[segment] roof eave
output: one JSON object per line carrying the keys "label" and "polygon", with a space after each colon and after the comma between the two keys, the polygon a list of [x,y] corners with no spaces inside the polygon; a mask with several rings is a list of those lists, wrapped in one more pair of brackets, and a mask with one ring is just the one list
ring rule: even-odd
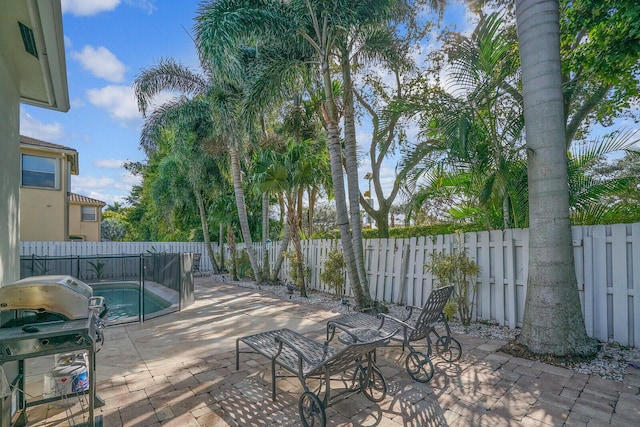
{"label": "roof eave", "polygon": [[46,87],[47,97],[46,101],[21,97],[21,102],[32,105],[64,112],[69,111],[70,107],[66,66],[66,59],[64,45],[64,37],[62,25],[62,13],[60,1],[54,0],[28,0],[28,5],[33,24],[37,26],[37,43],[45,54],[39,55],[39,61]]}

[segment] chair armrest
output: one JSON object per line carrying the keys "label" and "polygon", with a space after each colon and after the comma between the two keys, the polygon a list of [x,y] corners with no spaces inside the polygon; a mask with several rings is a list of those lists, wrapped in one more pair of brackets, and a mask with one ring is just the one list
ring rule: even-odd
{"label": "chair armrest", "polygon": [[415,330],[415,328],[404,321],[383,313],[381,313],[377,315],[384,320],[385,319],[389,319],[399,324],[403,327],[406,332],[407,328],[409,330]]}
{"label": "chair armrest", "polygon": [[405,322],[409,320],[412,317],[414,310],[418,312],[422,311],[422,309],[424,308],[411,305],[406,305],[405,308],[409,313],[407,315],[403,320]]}
{"label": "chair armrest", "polygon": [[[353,342],[357,342],[358,341],[356,335],[353,334],[350,330],[351,328],[335,322],[333,321],[328,321],[327,323],[328,337],[327,342],[324,344],[326,345],[332,340],[335,335],[335,329],[337,328],[343,331],[349,335],[353,340]],[[329,335],[329,330],[331,331],[330,334],[330,338]]]}

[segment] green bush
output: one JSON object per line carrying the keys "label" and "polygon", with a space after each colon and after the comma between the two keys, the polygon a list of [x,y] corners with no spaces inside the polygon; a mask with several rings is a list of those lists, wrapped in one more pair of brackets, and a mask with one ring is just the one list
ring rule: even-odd
{"label": "green bush", "polygon": [[248,253],[244,248],[236,253],[238,254],[236,262],[237,270],[237,275],[241,278],[250,278],[254,277],[253,271],[251,265]]}
{"label": "green bush", "polygon": [[[304,260],[298,260],[297,253],[293,250],[285,253],[285,257],[289,260],[290,263],[289,276],[295,287],[300,290],[303,284],[309,282],[311,277],[311,269],[304,266]],[[300,263],[302,263],[302,269],[305,273],[305,277],[299,277],[299,267],[298,269]]]}
{"label": "green bush", "polygon": [[[425,236],[432,236],[448,234],[453,234],[460,231],[464,232],[481,231],[487,229],[474,224],[451,224],[445,223],[438,224],[415,226],[399,227],[389,228],[389,238],[407,238]],[[310,239],[339,239],[340,235],[339,230],[332,230],[319,233],[314,233]],[[363,229],[363,237],[367,239],[378,238],[378,229]]]}
{"label": "green bush", "polygon": [[327,259],[325,262],[323,271],[320,274],[320,280],[330,288],[335,290],[336,294],[340,297],[344,296],[345,278],[345,261],[342,253],[336,249],[332,249],[327,255]]}
{"label": "green bush", "polygon": [[451,317],[457,312],[460,317],[460,321],[467,326],[471,323],[477,287],[477,283],[476,278],[481,268],[472,260],[467,257],[463,248],[456,252],[451,254],[437,253],[430,255],[430,263],[425,265],[425,271],[433,275],[439,287],[454,285],[454,301],[448,301],[448,307],[445,307],[445,315]]}

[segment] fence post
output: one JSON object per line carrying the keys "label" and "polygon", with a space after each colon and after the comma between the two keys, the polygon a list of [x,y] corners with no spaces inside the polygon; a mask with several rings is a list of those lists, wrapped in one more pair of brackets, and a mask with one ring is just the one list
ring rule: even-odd
{"label": "fence post", "polygon": [[400,275],[400,285],[398,295],[398,304],[406,304],[406,294],[408,278],[409,259],[410,253],[410,243],[408,238],[406,242],[407,243],[403,243],[402,252],[402,263]]}
{"label": "fence post", "polygon": [[139,296],[139,322],[142,323],[144,322],[144,293],[145,271],[144,258],[144,254],[140,254],[140,280],[139,285],[140,289]]}

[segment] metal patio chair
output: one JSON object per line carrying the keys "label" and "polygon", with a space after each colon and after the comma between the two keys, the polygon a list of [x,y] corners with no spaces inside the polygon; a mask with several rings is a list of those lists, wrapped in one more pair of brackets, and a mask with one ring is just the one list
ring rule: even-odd
{"label": "metal patio chair", "polygon": [[[405,367],[409,375],[416,381],[425,383],[431,380],[434,374],[434,368],[431,357],[435,346],[435,353],[448,362],[454,362],[460,359],[462,352],[461,344],[451,336],[451,331],[442,310],[453,292],[454,286],[448,286],[432,290],[423,308],[407,305],[408,314],[403,320],[381,313],[376,316],[363,313],[346,314],[334,319],[327,324],[327,331],[328,335],[334,334],[333,325],[337,324],[353,328],[374,328],[386,333],[396,331],[391,339],[401,343],[403,352],[406,346],[410,351],[405,359]],[[424,339],[426,343],[426,352],[418,350],[413,344]],[[441,335],[436,328],[439,323],[444,327],[445,332]]]}

